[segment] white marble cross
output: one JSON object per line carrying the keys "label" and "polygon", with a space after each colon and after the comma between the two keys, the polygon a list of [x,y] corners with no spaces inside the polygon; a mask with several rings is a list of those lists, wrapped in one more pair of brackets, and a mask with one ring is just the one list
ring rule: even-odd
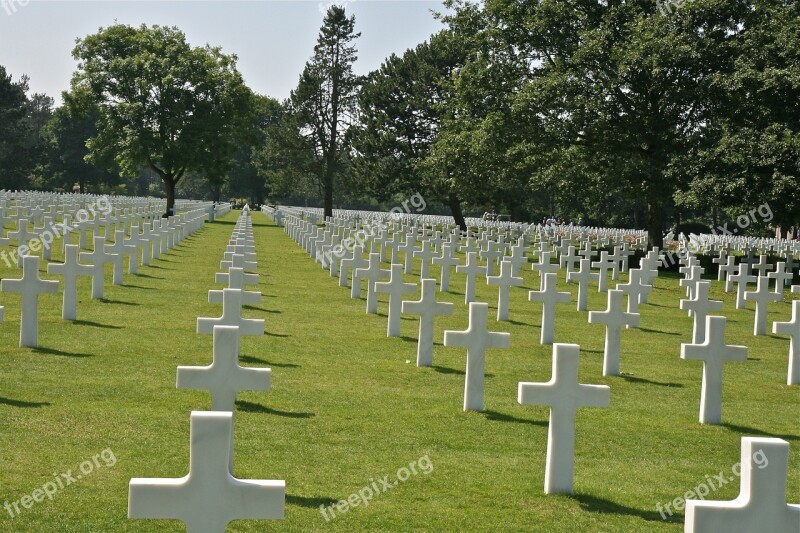
{"label": "white marble cross", "polygon": [[787,322],[773,322],[773,333],[778,334],[786,335],[790,336],[788,374],[787,385],[796,385],[800,384],[800,300],[792,300],[792,320]]}
{"label": "white marble cross", "polygon": [[[261,303],[262,295],[261,291],[250,291],[244,290],[247,285],[254,285],[258,284],[259,278],[258,274],[249,273],[245,273],[243,269],[238,267],[232,267],[225,273],[215,273],[215,283],[228,283],[228,289],[238,289],[242,290],[242,305],[257,305]],[[223,303],[224,294],[222,290],[208,290],[208,299],[209,303]]]}
{"label": "white marble cross", "polygon": [[211,411],[234,412],[238,391],[269,390],[271,382],[271,370],[267,368],[247,368],[239,366],[240,341],[238,326],[213,326],[213,361],[210,366],[198,367],[179,366],[177,370],[176,389],[208,390],[212,397]]}
{"label": "white marble cross", "polygon": [[367,285],[366,312],[370,314],[377,314],[378,304],[377,293],[375,288],[375,284],[382,279],[389,278],[390,271],[379,268],[381,264],[379,253],[370,253],[368,267],[355,270],[353,274],[353,288],[351,294],[351,298],[356,292],[355,287],[361,283],[362,279],[367,279]]}
{"label": "white marble cross", "polygon": [[413,260],[414,252],[417,250],[416,245],[416,238],[412,235],[407,235],[403,244],[398,246],[398,250],[404,253],[404,274],[410,274],[413,272]]}
{"label": "white marble cross", "polygon": [[757,277],[747,274],[749,264],[743,262],[738,265],[738,269],[736,274],[727,276],[729,281],[737,283],[736,309],[745,309],[746,307],[744,294],[747,288],[747,283],[757,282]]}
{"label": "white marble cross", "polygon": [[402,313],[420,315],[419,323],[417,357],[417,367],[432,366],[433,351],[434,321],[436,316],[450,316],[453,312],[453,304],[449,302],[436,302],[436,279],[421,279],[421,298],[417,301],[402,301]]}
{"label": "white marble cross", "polygon": [[443,293],[449,290],[449,282],[450,270],[452,266],[459,265],[460,262],[454,254],[454,245],[447,243],[442,245],[442,249],[439,257],[433,258],[432,262],[441,266],[440,285],[440,289]]}
{"label": "white marble cross", "polygon": [[113,262],[117,260],[117,258],[122,259],[116,254],[108,253],[105,248],[105,238],[102,236],[94,236],[94,250],[91,252],[80,252],[80,260],[89,261],[93,267],[92,280],[92,293],[91,297],[94,299],[101,299],[104,295],[104,276],[105,264]]}
{"label": "white marble cross", "polygon": [[508,348],[510,344],[510,334],[502,332],[488,332],[488,304],[481,302],[470,302],[469,307],[469,324],[467,329],[463,331],[448,330],[444,332],[444,347],[467,347],[467,353],[464,402],[464,411],[484,411],[485,355],[486,348]]}
{"label": "white marble cross", "polygon": [[705,335],[706,317],[710,311],[721,311],[723,307],[722,301],[708,299],[711,283],[707,280],[698,282],[694,291],[695,295],[694,299],[684,299],[680,300],[680,309],[689,311],[690,316],[693,316],[693,333],[692,344],[702,344],[705,340]]}
{"label": "white marble cross", "polygon": [[[368,267],[369,262],[363,258],[364,249],[360,244],[353,247],[352,256],[342,260],[340,263],[339,276],[339,287],[347,287],[351,270],[354,274],[356,270]],[[360,298],[360,292],[361,288],[359,284],[354,283],[351,292],[351,298]]]}
{"label": "white marble cross", "polygon": [[149,265],[150,254],[149,251],[149,240],[140,233],[138,225],[132,225],[130,228],[130,237],[124,240],[126,245],[135,247],[136,251],[132,252],[129,264],[129,274],[138,274],[139,250],[142,250],[142,265]]}
{"label": "white marble cross", "polygon": [[555,273],[546,273],[544,287],[541,291],[529,291],[528,297],[529,301],[539,301],[543,303],[542,311],[541,334],[540,340],[541,344],[552,344],[554,340],[555,307],[557,303],[566,303],[571,301],[571,293],[567,292],[558,292],[557,287],[557,278]]}
{"label": "white marble cross", "polygon": [[743,437],[741,441],[740,468],[741,472],[740,491],[738,497],[731,501],[688,500],[686,505],[684,533],[707,533],[714,532],[737,533],[751,533],[763,531],[765,533],[797,533],[800,529],[800,504],[788,504],[786,490],[789,465],[789,443],[779,438]]}
{"label": "white marble cross", "polygon": [[591,271],[591,258],[585,258],[580,260],[580,270],[567,273],[567,282],[578,281],[579,287],[578,286],[577,311],[586,311],[588,307],[589,282],[594,281],[599,281],[599,274]]}
{"label": "white marble cross", "polygon": [[615,376],[620,374],[620,339],[623,326],[638,327],[640,318],[639,313],[628,313],[623,310],[623,291],[615,289],[608,290],[608,301],[606,311],[589,311],[589,323],[600,323],[606,325],[606,331],[604,351],[603,376]]}
{"label": "white marble cross", "polygon": [[124,244],[124,231],[116,231],[114,244],[110,245],[104,245],[106,251],[115,256],[112,261],[114,265],[112,281],[113,285],[123,285],[124,271],[123,272],[124,262],[124,255],[128,255],[129,259],[129,269],[130,267],[130,262],[135,262],[136,258],[135,256],[137,249],[133,246]]}
{"label": "white marble cross", "polygon": [[618,283],[616,288],[622,291],[628,295],[628,299],[627,312],[634,313],[638,312],[638,305],[642,302],[643,294],[652,290],[652,286],[643,283],[642,278],[642,271],[639,269],[629,269],[629,281],[625,283]]}
{"label": "white marble cross", "polygon": [[62,306],[62,320],[76,320],[77,316],[77,280],[78,276],[93,276],[94,269],[91,265],[87,265],[79,263],[79,256],[80,250],[78,245],[67,244],[65,248],[65,254],[64,263],[51,263],[47,265],[47,273],[59,275],[64,278],[64,290]]}
{"label": "white marble cross", "polygon": [[607,407],[610,403],[610,387],[602,385],[590,385],[580,384],[578,380],[579,354],[579,346],[572,344],[554,344],[553,349],[552,378],[548,383],[536,383],[520,382],[518,386],[518,403],[525,405],[548,405],[550,410],[544,490],[548,494],[573,494],[575,441],[576,411],[582,407]]}
{"label": "white marble cross", "polygon": [[608,273],[607,275],[608,270],[613,270],[614,266],[616,263],[609,258],[607,251],[601,251],[599,260],[591,263],[591,267],[599,269],[598,288],[598,292],[607,292]]}
{"label": "white marble cross", "polygon": [[403,276],[404,270],[402,265],[396,264],[392,264],[389,282],[375,282],[375,290],[379,293],[384,292],[389,294],[389,306],[387,318],[387,337],[399,337],[401,329],[401,320],[402,298],[404,294],[416,293],[417,284],[413,283],[403,283]]}
{"label": "white marble cross", "polygon": [[17,266],[22,268],[22,258],[25,254],[25,250],[19,250],[23,247],[27,248],[30,240],[36,237],[36,233],[32,233],[30,230],[30,224],[29,220],[18,219],[17,223],[17,227],[16,231],[9,231],[6,236],[18,242]]}
{"label": "white marble cross", "polygon": [[722,376],[724,363],[728,361],[743,362],[747,360],[747,347],[741,346],[725,345],[726,318],[719,316],[706,316],[706,338],[704,344],[681,344],[681,358],[685,360],[695,360],[703,361],[703,372],[699,421],[704,424],[721,424],[722,395]]}
{"label": "white marble cross", "polygon": [[486,261],[487,272],[487,276],[494,276],[494,265],[503,257],[503,252],[499,244],[494,241],[488,241],[485,248],[479,252],[480,258]]}
{"label": "white marble cross", "polygon": [[428,278],[431,261],[436,255],[435,250],[426,241],[422,241],[420,249],[413,252],[413,257],[419,257],[421,261],[420,279]]}
{"label": "white marble cross", "polygon": [[566,254],[562,254],[559,259],[561,268],[566,266],[567,274],[573,272],[574,265],[580,261],[581,257],[576,254],[576,250],[574,246],[570,245]]}
{"label": "white marble cross", "polygon": [[181,478],[132,478],[129,485],[128,508],[128,518],[179,519],[187,525],[187,533],[224,533],[229,522],[238,519],[280,519],[284,518],[285,496],[285,480],[238,480],[231,475],[228,462],[233,446],[233,412],[196,412],[191,413],[190,430],[190,465],[189,474]]}
{"label": "white marble cross", "polygon": [[767,334],[767,311],[769,303],[778,301],[782,299],[782,295],[769,291],[769,279],[765,276],[758,276],[757,289],[754,291],[747,291],[744,296],[745,300],[755,302],[754,331],[754,335],[758,336]]}
{"label": "white marble cross", "polygon": [[239,289],[223,289],[223,311],[222,316],[217,318],[197,317],[197,333],[202,334],[212,334],[214,326],[220,325],[227,326],[238,326],[238,335],[263,335],[265,328],[265,321],[262,319],[246,319],[242,317],[242,291]]}
{"label": "white marble cross", "polygon": [[768,259],[766,255],[759,255],[759,262],[752,265],[752,269],[758,271],[757,276],[767,276],[768,271],[772,269],[772,265],[766,260]]}
{"label": "white marble cross", "polygon": [[467,253],[466,262],[465,264],[456,266],[456,273],[462,274],[466,274],[465,297],[465,303],[468,304],[475,301],[475,288],[476,286],[475,277],[480,274],[486,277],[487,267],[479,264],[477,253],[473,251]]}
{"label": "white marble cross", "polygon": [[791,281],[793,278],[793,273],[786,270],[786,262],[784,261],[777,262],[775,271],[768,273],[767,278],[775,280],[775,287],[774,292],[782,297],[784,289]]}
{"label": "white marble cross", "polygon": [[729,277],[734,273],[736,269],[735,256],[728,256],[726,264],[719,267],[718,276],[718,281],[725,281],[725,292],[729,292],[732,290],[733,280]]}
{"label": "white marble cross", "polygon": [[500,272],[498,276],[487,276],[487,284],[491,286],[498,286],[497,321],[507,321],[509,310],[509,295],[510,287],[515,286],[521,286],[523,283],[523,277],[517,277],[512,275],[513,265],[509,260],[502,260]]}
{"label": "white marble cross", "polygon": [[557,273],[560,269],[559,264],[550,262],[554,252],[542,252],[539,256],[539,263],[532,263],[531,269],[538,272],[540,283],[539,290],[543,290],[545,274],[550,273]]}
{"label": "white marble cross", "polygon": [[57,293],[59,289],[59,282],[54,280],[42,280],[39,275],[39,257],[26,255],[22,257],[23,276],[19,279],[3,279],[0,283],[0,291],[18,293],[22,295],[20,327],[20,347],[38,347],[38,296],[42,293]]}
{"label": "white marble cross", "polygon": [[718,256],[712,259],[712,263],[718,265],[718,281],[723,281],[723,277],[724,273],[723,269],[726,265],[728,260],[727,251],[725,250],[720,250]]}

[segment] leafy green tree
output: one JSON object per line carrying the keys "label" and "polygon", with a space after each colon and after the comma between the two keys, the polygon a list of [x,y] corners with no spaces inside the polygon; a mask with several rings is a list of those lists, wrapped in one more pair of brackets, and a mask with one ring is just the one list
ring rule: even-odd
{"label": "leafy green tree", "polygon": [[[774,219],[757,221],[763,232],[766,222],[780,226],[784,236],[790,225],[800,225],[800,82],[800,3],[769,0],[756,0],[737,10],[735,32],[731,32],[725,44],[734,60],[731,68],[719,71],[711,77],[707,115],[709,126],[704,131],[699,145],[680,170],[692,178],[687,187],[679,196],[682,205],[712,210],[714,228],[722,221],[734,219],[765,203],[769,203]],[[720,219],[726,215],[718,211],[727,209],[729,218]]]}
{"label": "leafy green tree", "polygon": [[88,159],[99,164],[113,159],[125,176],[135,176],[145,167],[157,173],[164,183],[167,201],[167,215],[174,211],[175,186],[187,172],[193,171],[213,176],[223,175],[251,122],[252,95],[236,68],[236,57],[223,54],[218,47],[191,47],[177,28],[143,25],[138,28],[116,24],[78,41],[73,53],[80,65],[72,80],[73,103],[83,106],[96,105],[98,110],[97,134],[88,141]]}
{"label": "leafy green tree", "polygon": [[382,202],[398,194],[410,195],[416,193],[422,194],[430,201],[436,200],[448,205],[456,221],[462,228],[466,227],[462,210],[463,183],[458,182],[459,170],[451,167],[449,157],[438,159],[432,156],[431,149],[439,140],[442,124],[449,114],[450,76],[465,61],[464,53],[453,41],[450,34],[443,32],[433,36],[427,41],[405,52],[402,57],[393,54],[379,68],[364,79],[358,98],[360,111],[358,126],[352,130],[353,146],[355,154],[354,165],[357,182]]}
{"label": "leafy green tree", "polygon": [[324,215],[332,216],[336,180],[349,168],[349,138],[347,132],[355,117],[359,80],[351,68],[357,57],[354,41],[361,35],[355,32],[355,18],[346,16],[344,8],[334,5],[328,9],[314,49],[314,54],[303,70],[297,88],[291,93],[290,102],[292,114],[298,125],[300,134],[313,149],[316,161],[313,168],[323,193]]}
{"label": "leafy green tree", "polygon": [[681,184],[681,177],[670,173],[673,164],[697,142],[697,132],[705,126],[709,76],[729,68],[730,58],[721,47],[713,46],[735,30],[735,18],[720,5],[733,2],[697,0],[669,14],[659,11],[655,2],[647,0],[597,2],[548,0],[521,2],[488,0],[482,8],[459,1],[450,2],[456,14],[448,19],[454,31],[462,35],[473,35],[481,54],[470,63],[490,62],[500,84],[493,87],[479,81],[488,77],[480,68],[466,67],[456,83],[464,99],[471,102],[481,123],[496,112],[507,113],[508,139],[516,139],[517,149],[512,146],[505,152],[516,157],[506,166],[528,172],[534,183],[541,183],[554,168],[566,168],[571,158],[596,162],[589,174],[574,176],[571,187],[577,189],[599,178],[608,190],[628,191],[644,203],[650,245],[660,246],[667,215],[674,206],[674,195]]}
{"label": "leafy green tree", "polygon": [[28,87],[28,79],[25,75],[19,80],[15,82],[5,68],[0,65],[0,167],[4,176],[0,184],[0,189],[21,189],[28,188],[28,174],[31,168],[30,157],[29,128],[26,119],[29,110],[26,94]]}
{"label": "leafy green tree", "polygon": [[[119,174],[105,170],[114,166],[114,161],[108,161],[103,165],[97,166],[87,162],[88,149],[86,145],[87,141],[97,134],[96,124],[98,116],[96,106],[85,109],[83,113],[77,113],[67,104],[55,110],[52,117],[42,130],[42,139],[45,146],[45,157],[43,167],[41,171],[42,187],[50,189],[57,188],[72,192],[74,183],[78,183],[78,192],[85,193],[91,188],[96,192],[102,184],[112,186],[119,184]],[[71,94],[64,93],[67,103],[71,98]]]}

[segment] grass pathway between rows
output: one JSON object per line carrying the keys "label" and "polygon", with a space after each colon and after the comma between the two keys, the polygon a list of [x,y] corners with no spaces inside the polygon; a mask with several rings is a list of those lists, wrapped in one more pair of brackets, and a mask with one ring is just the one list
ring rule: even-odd
{"label": "grass pathway between rows", "polygon": [[[581,344],[580,382],[612,386],[609,408],[578,411],[574,496],[545,496],[543,491],[548,409],[516,404],[517,382],[550,380],[551,347],[538,345],[541,308],[527,301],[527,291],[539,283],[533,272],[524,271],[525,289],[511,290],[510,323],[492,323],[493,330],[511,332],[511,349],[487,352],[486,412],[462,413],[465,350],[441,347],[442,330],[466,328],[467,308],[463,303],[463,276],[452,274],[451,291],[439,299],[456,303],[455,316],[437,319],[433,369],[414,367],[417,321],[404,315],[401,338],[386,339],[386,295],[381,295],[379,316],[364,314],[364,300],[355,300],[261,213],[252,214],[264,303],[246,310],[246,317],[266,319],[266,336],[242,338],[242,364],[272,368],[272,392],[241,392],[235,420],[235,475],[240,478],[286,479],[287,505],[285,521],[234,521],[227,531],[682,531],[682,512],[662,521],[655,504],[668,502],[738,462],[741,435],[777,435],[791,441],[789,501],[800,502],[800,389],[785,386],[788,341],[780,336],[752,337],[753,310],[734,310],[733,299],[714,281],[712,298],[725,299],[729,343],[749,346],[750,362],[726,364],[722,426],[702,426],[697,422],[702,365],[679,360],[680,343],[691,341],[691,320],[676,307],[683,293],[674,277],[659,277],[649,304],[642,306],[641,329],[622,333],[622,377],[601,377],[604,327],[587,324],[587,315],[574,310],[577,287],[560,281],[560,289],[573,292],[573,303],[557,309],[556,340]],[[237,213],[232,213],[193,236],[120,287],[107,286],[105,302],[89,300],[89,279],[80,280],[78,323],[60,321],[60,294],[40,297],[40,350],[18,349],[19,296],[0,293],[7,319],[0,326],[0,502],[16,500],[109,447],[117,463],[95,467],[92,473],[14,518],[0,514],[0,531],[63,532],[184,531],[179,521],[127,520],[127,487],[130,477],[180,477],[188,473],[189,413],[210,408],[208,393],[175,389],[177,365],[207,365],[211,359],[211,336],[194,333],[197,316],[219,316],[219,306],[205,303]],[[398,470],[427,455],[433,471],[418,474],[327,522],[320,511],[388,475],[394,481]],[[770,307],[769,322],[790,317],[789,298]],[[740,489],[737,479],[711,494],[713,499],[734,499]],[[478,284],[477,298],[496,308],[496,289]],[[605,309],[605,294],[591,293],[589,309]],[[0,277],[18,277],[18,272],[0,265]]]}

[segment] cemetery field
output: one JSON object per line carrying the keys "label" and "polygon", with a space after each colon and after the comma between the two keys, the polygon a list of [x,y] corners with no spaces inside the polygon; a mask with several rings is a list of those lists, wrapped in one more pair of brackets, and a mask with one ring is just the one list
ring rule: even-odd
{"label": "cemetery field", "polygon": [[[455,303],[453,316],[436,318],[433,368],[416,368],[417,318],[403,314],[401,338],[386,338],[387,294],[379,294],[379,315],[365,314],[365,298],[355,299],[261,212],[251,213],[260,278],[262,305],[245,307],[244,317],[266,320],[264,337],[241,337],[241,364],[272,369],[272,391],[240,393],[235,416],[235,477],[242,479],[274,479],[286,481],[286,511],[284,521],[233,521],[227,531],[574,531],[682,532],[684,513],[673,502],[703,484],[710,489],[706,500],[732,500],[738,495],[741,436],[775,436],[790,442],[787,502],[800,503],[800,386],[787,387],[788,337],[779,335],[753,336],[753,309],[735,310],[735,292],[724,294],[722,283],[713,280],[710,298],[724,300],[728,344],[748,346],[748,362],[724,365],[722,425],[701,425],[698,420],[702,362],[680,360],[681,343],[691,343],[692,318],[677,308],[685,293],[676,276],[662,273],[641,313],[640,328],[622,332],[621,377],[602,377],[605,326],[587,324],[587,313],[575,311],[577,284],[565,284],[563,269],[559,275],[559,290],[572,292],[572,302],[556,306],[555,341],[581,345],[579,382],[611,386],[610,407],[578,410],[575,449],[574,496],[546,495],[543,491],[549,408],[517,404],[517,383],[550,381],[553,347],[540,345],[541,304],[527,301],[527,290],[538,289],[538,274],[523,268],[524,288],[511,288],[509,322],[496,322],[497,289],[478,279],[476,299],[490,305],[489,330],[510,332],[510,349],[487,350],[485,412],[462,412],[466,349],[442,347],[443,331],[467,329],[464,276],[451,272],[450,293],[437,293],[437,299]],[[189,413],[211,408],[208,392],[175,389],[177,365],[210,365],[213,337],[195,333],[197,317],[220,316],[221,306],[206,302],[224,250],[239,212],[233,212],[188,238],[117,287],[107,281],[104,300],[90,300],[90,278],[79,279],[78,322],[61,321],[61,294],[40,295],[39,349],[19,349],[19,294],[0,293],[6,320],[0,324],[0,504],[17,501],[58,478],[63,487],[13,517],[7,509],[0,511],[0,532],[153,532],[186,531],[180,521],[127,519],[128,483],[132,477],[180,478],[189,472]],[[768,323],[791,319],[791,294],[769,306]],[[589,294],[589,310],[606,310],[606,293]],[[0,278],[18,278],[21,272],[0,262]],[[407,282],[419,282],[419,262]],[[727,482],[717,489],[720,473]]]}

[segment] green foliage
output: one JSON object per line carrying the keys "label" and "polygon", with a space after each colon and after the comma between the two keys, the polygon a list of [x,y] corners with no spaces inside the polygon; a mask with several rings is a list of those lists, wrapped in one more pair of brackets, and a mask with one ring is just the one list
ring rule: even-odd
{"label": "green foliage", "polygon": [[97,132],[88,142],[88,161],[100,164],[113,159],[124,175],[135,176],[143,166],[154,170],[166,184],[168,214],[174,205],[174,188],[187,171],[205,172],[213,180],[225,175],[239,144],[247,142],[254,98],[236,68],[236,57],[226,55],[217,47],[191,47],[177,28],[143,25],[138,28],[116,24],[78,41],[72,54],[81,63],[72,80],[73,104],[81,108],[96,106],[98,111]]}
{"label": "green foliage", "polygon": [[354,15],[348,18],[343,7],[332,5],[327,12],[315,46],[313,56],[305,66],[296,89],[292,91],[290,98],[290,109],[303,142],[300,149],[302,153],[306,151],[306,145],[312,148],[314,160],[310,166],[319,182],[323,195],[325,216],[332,216],[335,185],[336,180],[349,172],[349,139],[347,132],[355,117],[359,79],[353,72],[352,67],[357,58],[354,41],[361,35],[354,32],[355,24]]}

